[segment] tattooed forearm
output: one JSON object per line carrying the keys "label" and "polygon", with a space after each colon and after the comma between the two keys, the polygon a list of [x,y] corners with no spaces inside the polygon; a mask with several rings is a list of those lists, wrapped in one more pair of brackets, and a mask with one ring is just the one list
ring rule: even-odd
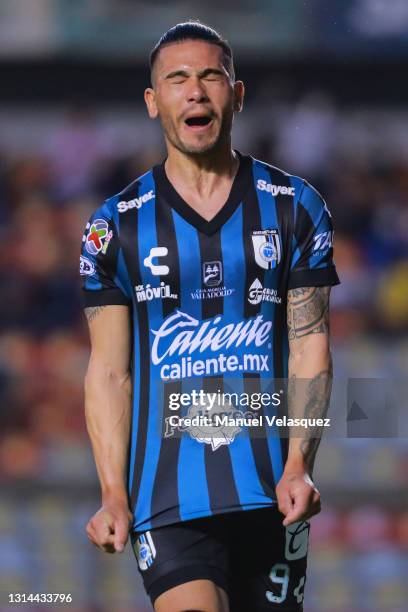
{"label": "tattooed forearm", "polygon": [[305,418],[309,420],[309,428],[300,427],[300,434],[301,438],[299,447],[305,463],[308,467],[311,474],[312,473],[316,455],[322,434],[324,430],[323,425],[319,425],[313,424],[313,419],[323,419],[327,416],[332,383],[332,364],[331,359],[327,370],[323,370],[311,379],[299,379],[293,374],[289,380],[288,395],[288,415],[292,418]]}
{"label": "tattooed forearm", "polygon": [[306,464],[308,468],[309,473],[312,477],[313,473],[313,469],[318,448],[320,444],[321,438],[306,438],[308,439],[302,440],[300,448]]}
{"label": "tattooed forearm", "polygon": [[328,332],[329,324],[328,308],[330,289],[329,287],[307,287],[289,290],[288,295],[287,320],[289,340],[300,338],[309,334]]}
{"label": "tattooed forearm", "polygon": [[95,307],[88,307],[84,309],[85,314],[87,319],[89,323],[94,320],[97,315],[106,307],[104,306],[99,306]]}

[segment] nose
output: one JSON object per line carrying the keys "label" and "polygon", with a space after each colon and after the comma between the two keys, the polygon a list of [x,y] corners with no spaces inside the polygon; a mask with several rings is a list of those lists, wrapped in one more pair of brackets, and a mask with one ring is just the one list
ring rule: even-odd
{"label": "nose", "polygon": [[208,97],[202,82],[198,77],[193,77],[191,80],[191,84],[188,89],[187,96],[189,102],[193,102],[200,103],[208,101]]}

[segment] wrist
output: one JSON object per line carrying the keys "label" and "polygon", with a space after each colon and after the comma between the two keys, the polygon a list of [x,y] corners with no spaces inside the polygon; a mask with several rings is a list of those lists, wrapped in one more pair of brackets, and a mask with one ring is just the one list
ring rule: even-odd
{"label": "wrist", "polygon": [[109,485],[107,486],[103,486],[101,491],[102,495],[102,503],[106,503],[114,501],[117,502],[126,502],[128,505],[128,494],[126,488],[122,485]]}
{"label": "wrist", "polygon": [[308,466],[303,456],[296,456],[294,457],[288,456],[287,460],[285,464],[284,471],[285,474],[305,474],[310,472],[310,466]]}

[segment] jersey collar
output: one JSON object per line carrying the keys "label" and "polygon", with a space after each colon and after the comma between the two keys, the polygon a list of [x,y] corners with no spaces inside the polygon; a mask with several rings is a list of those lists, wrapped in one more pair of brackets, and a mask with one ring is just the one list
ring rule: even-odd
{"label": "jersey collar", "polygon": [[215,216],[209,222],[193,209],[180,195],[169,180],[164,168],[165,160],[160,164],[153,168],[153,174],[156,185],[157,192],[164,197],[168,204],[182,217],[199,231],[205,234],[210,235],[215,233],[228,221],[244,198],[246,192],[250,185],[252,178],[252,157],[242,155],[239,151],[235,151],[239,157],[240,163],[237,173],[234,179],[228,199]]}

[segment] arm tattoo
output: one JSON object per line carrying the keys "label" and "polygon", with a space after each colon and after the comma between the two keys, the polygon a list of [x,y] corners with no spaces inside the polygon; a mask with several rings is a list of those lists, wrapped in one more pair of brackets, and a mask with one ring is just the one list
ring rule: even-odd
{"label": "arm tattoo", "polygon": [[306,287],[302,288],[294,289],[288,291],[287,319],[289,340],[300,338],[309,334],[320,333],[327,333],[329,329],[329,311],[328,307],[329,301],[330,287]]}
{"label": "arm tattoo", "polygon": [[88,307],[84,309],[85,314],[87,319],[89,323],[94,320],[99,313],[106,307],[104,306],[98,306],[94,307]]}
{"label": "arm tattoo", "polygon": [[[315,333],[329,334],[329,303],[330,287],[304,287],[288,291],[288,306],[287,315],[289,340],[293,341]],[[299,379],[293,374],[289,380],[288,397],[288,415],[293,418],[324,419],[328,410],[332,381],[332,364],[331,357],[327,369],[321,371],[311,379]],[[300,428],[301,433],[294,436],[301,436],[300,450],[311,474],[324,426],[311,425],[306,429]]]}
{"label": "arm tattoo", "polygon": [[[327,370],[323,370],[311,379],[297,379],[295,375],[292,375],[289,380],[288,393],[288,415],[293,418],[324,419],[327,413],[331,391],[332,381],[332,362],[331,359]],[[302,439],[300,445],[300,450],[311,473],[312,473],[317,450],[324,430],[323,426],[319,425],[311,425],[305,431],[302,427]]]}

